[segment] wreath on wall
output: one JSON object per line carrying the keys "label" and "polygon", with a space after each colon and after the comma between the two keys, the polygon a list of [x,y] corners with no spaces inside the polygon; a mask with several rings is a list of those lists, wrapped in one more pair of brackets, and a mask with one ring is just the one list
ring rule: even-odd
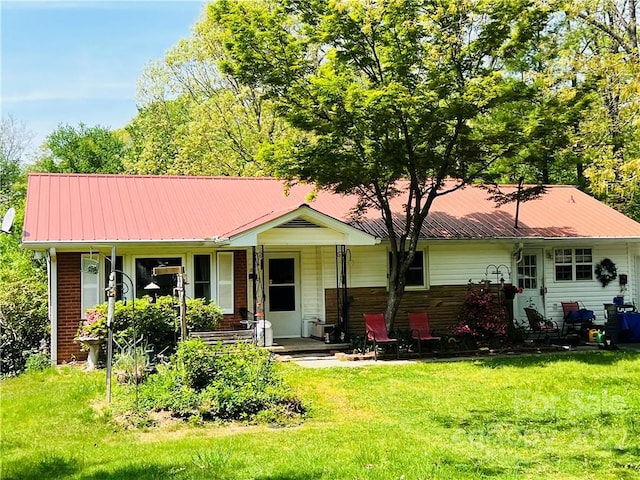
{"label": "wreath on wall", "polygon": [[615,264],[609,259],[605,258],[600,262],[596,265],[595,272],[597,278],[601,283],[605,287],[611,282],[617,278],[617,269]]}

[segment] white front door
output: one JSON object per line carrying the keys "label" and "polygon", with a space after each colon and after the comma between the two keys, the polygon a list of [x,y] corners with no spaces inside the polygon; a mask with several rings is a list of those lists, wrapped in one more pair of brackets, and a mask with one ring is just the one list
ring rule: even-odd
{"label": "white front door", "polygon": [[523,309],[526,307],[534,307],[541,315],[545,315],[543,289],[543,253],[542,249],[535,249],[531,250],[524,250],[522,260],[518,265],[517,286],[523,289],[522,293],[517,295],[516,310],[514,317],[522,323],[526,324],[527,322],[525,313]]}
{"label": "white front door", "polygon": [[302,327],[300,301],[299,262],[299,255],[290,253],[266,254],[265,276],[267,280],[265,314],[266,319],[272,324],[274,338],[293,338],[300,337]]}

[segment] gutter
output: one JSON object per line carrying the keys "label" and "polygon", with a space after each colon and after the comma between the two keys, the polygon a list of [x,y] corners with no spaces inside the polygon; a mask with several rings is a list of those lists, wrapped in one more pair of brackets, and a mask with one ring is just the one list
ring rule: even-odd
{"label": "gutter", "polygon": [[213,237],[206,239],[181,239],[159,240],[138,240],[120,241],[116,240],[72,241],[46,241],[36,242],[22,241],[22,246],[27,249],[32,250],[46,250],[50,248],[65,249],[75,249],[79,247],[94,248],[110,248],[115,245],[119,247],[162,246],[172,245],[177,246],[183,246],[186,244],[193,246],[209,246],[213,247],[220,246],[226,246],[230,244],[229,238],[223,237]]}

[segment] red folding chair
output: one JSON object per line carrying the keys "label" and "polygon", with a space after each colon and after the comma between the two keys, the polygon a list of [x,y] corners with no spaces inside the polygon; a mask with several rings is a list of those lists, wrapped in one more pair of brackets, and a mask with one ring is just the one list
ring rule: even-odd
{"label": "red folding chair", "polygon": [[380,313],[373,314],[365,313],[364,318],[366,332],[365,335],[365,347],[368,342],[372,342],[374,349],[374,357],[377,362],[377,348],[378,344],[395,346],[396,352],[396,357],[399,358],[398,339],[390,338],[388,335],[384,314]]}
{"label": "red folding chair", "polygon": [[434,336],[431,333],[429,322],[429,316],[427,312],[409,312],[408,315],[409,323],[409,327],[411,331],[411,338],[417,341],[419,354],[421,355],[421,347],[422,341],[440,341],[442,337]]}

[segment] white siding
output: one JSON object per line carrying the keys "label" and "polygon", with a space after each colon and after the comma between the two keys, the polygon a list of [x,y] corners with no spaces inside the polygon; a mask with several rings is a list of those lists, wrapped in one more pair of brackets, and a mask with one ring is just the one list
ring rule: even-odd
{"label": "white siding", "polygon": [[[387,278],[387,262],[386,258],[387,252],[386,246],[382,245],[375,246],[354,246],[348,247],[347,258],[347,279],[348,287],[352,288],[361,287],[382,287],[386,286]],[[322,283],[325,288],[336,288],[336,254],[335,247],[323,247],[321,251],[322,253]]]}
{"label": "white siding", "polygon": [[[430,285],[465,285],[471,278],[475,283],[484,279],[488,264],[506,264],[511,271],[511,253],[513,245],[488,244],[482,245],[455,245],[443,244],[426,246],[422,244],[418,248],[425,248],[427,256],[427,271]],[[348,265],[348,287],[387,287],[388,249],[385,244],[367,247],[349,247],[350,255]],[[336,282],[335,249],[331,247],[324,247],[322,251],[323,282],[324,288],[335,288]]]}
{"label": "white siding", "polygon": [[[506,265],[511,272],[513,266],[511,253],[515,247],[511,244],[483,244],[437,244],[428,246],[429,262],[430,285],[465,285],[471,280],[475,283],[484,280],[488,265]],[[495,275],[489,275],[489,280],[496,282]],[[506,276],[504,281],[510,281]]]}
{"label": "white siding", "polygon": [[258,235],[258,243],[262,245],[276,246],[279,245],[316,245],[339,244],[346,243],[345,236],[341,233],[331,229],[318,227],[319,228],[274,228],[262,233]]}
{"label": "white siding", "polygon": [[[605,321],[604,308],[604,303],[612,303],[613,297],[620,294],[620,287],[618,278],[605,287],[595,277],[590,281],[555,281],[555,274],[553,254],[553,247],[545,247],[545,284],[547,291],[545,298],[546,315],[559,322],[562,320],[562,314],[561,301],[580,301],[585,307],[595,312],[597,323],[601,325]],[[632,269],[632,258],[627,243],[608,243],[604,245],[588,245],[580,244],[577,248],[592,248],[594,269],[596,264],[605,258],[611,259],[616,265],[618,274],[627,273],[631,284],[634,273]],[[628,285],[624,298],[629,301],[636,300],[633,296],[634,289],[633,285]],[[561,248],[576,248],[568,242],[563,242]]]}

